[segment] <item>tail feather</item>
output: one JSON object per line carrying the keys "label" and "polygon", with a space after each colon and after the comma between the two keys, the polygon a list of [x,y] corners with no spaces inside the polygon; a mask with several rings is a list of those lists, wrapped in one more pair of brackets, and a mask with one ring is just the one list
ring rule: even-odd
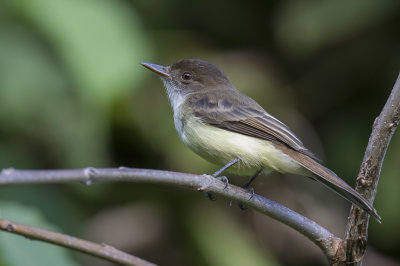
{"label": "tail feather", "polygon": [[376,210],[371,204],[371,203],[336,175],[334,172],[323,166],[308,156],[294,150],[284,147],[282,150],[301,165],[316,176],[311,177],[320,182],[347,200],[361,208],[376,219],[381,224],[381,218],[378,214]]}

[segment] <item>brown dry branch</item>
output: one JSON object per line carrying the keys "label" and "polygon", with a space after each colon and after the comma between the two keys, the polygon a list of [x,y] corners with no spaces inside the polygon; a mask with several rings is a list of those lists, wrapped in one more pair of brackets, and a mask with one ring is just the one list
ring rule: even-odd
{"label": "brown dry branch", "polygon": [[106,244],[99,244],[66,235],[30,226],[17,223],[2,219],[0,219],[0,230],[6,231],[15,234],[21,235],[31,239],[43,241],[72,249],[94,256],[122,265],[137,266],[155,266],[155,264],[146,261],[142,259],[126,253]]}
{"label": "brown dry branch", "polygon": [[[400,73],[392,91],[385,105],[380,114],[375,120],[368,144],[360,169],[356,182],[356,190],[372,203],[374,201],[377,190],[378,183],[385,154],[392,136],[400,122]],[[360,264],[364,255],[367,245],[369,216],[358,208],[353,205],[349,214],[346,232],[346,236],[344,241],[339,248],[337,256],[335,260],[338,265]]]}

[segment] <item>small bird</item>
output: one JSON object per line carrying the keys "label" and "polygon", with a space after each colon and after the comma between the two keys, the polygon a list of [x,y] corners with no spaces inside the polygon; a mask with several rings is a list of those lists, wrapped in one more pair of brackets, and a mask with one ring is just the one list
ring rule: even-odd
{"label": "small bird", "polygon": [[253,175],[248,186],[261,171],[276,171],[282,173],[290,173],[309,177],[323,184],[367,212],[380,222],[381,218],[371,204],[367,200],[329,169],[320,164],[317,156],[303,145],[299,138],[284,124],[268,113],[253,99],[239,92],[232,84],[224,72],[214,65],[206,61],[195,59],[185,59],[168,66],[163,66],[145,62],[140,63],[145,67],[159,75],[166,89],[174,114],[174,123],[179,136],[185,145],[207,160],[223,167],[212,176],[216,177],[226,169],[237,174]]}

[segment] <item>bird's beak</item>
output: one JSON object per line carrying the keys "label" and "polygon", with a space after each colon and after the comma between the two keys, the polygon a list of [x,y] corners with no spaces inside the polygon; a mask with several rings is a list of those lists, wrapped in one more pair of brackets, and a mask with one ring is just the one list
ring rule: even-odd
{"label": "bird's beak", "polygon": [[156,73],[157,74],[161,75],[163,77],[167,78],[171,78],[170,74],[169,74],[166,66],[163,66],[151,63],[145,62],[141,62],[141,66],[142,65],[152,71]]}

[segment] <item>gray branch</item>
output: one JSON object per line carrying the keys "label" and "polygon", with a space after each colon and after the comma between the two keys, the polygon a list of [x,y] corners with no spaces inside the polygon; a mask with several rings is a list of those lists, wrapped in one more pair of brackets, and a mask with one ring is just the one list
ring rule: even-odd
{"label": "gray branch", "polygon": [[203,191],[208,192],[238,203],[267,215],[291,227],[306,236],[318,246],[319,246],[329,259],[333,259],[341,240],[324,228],[313,221],[271,200],[265,198],[257,194],[253,195],[248,191],[242,188],[229,184],[228,186],[223,182],[211,176],[156,170],[129,168],[122,167],[118,169],[112,168],[103,168],[101,169],[93,168],[62,170],[16,170],[11,168],[3,170],[0,175],[0,185],[19,184],[29,184],[60,183],[79,182],[88,185],[93,183],[122,181],[126,182],[149,183],[172,185],[199,191]]}

